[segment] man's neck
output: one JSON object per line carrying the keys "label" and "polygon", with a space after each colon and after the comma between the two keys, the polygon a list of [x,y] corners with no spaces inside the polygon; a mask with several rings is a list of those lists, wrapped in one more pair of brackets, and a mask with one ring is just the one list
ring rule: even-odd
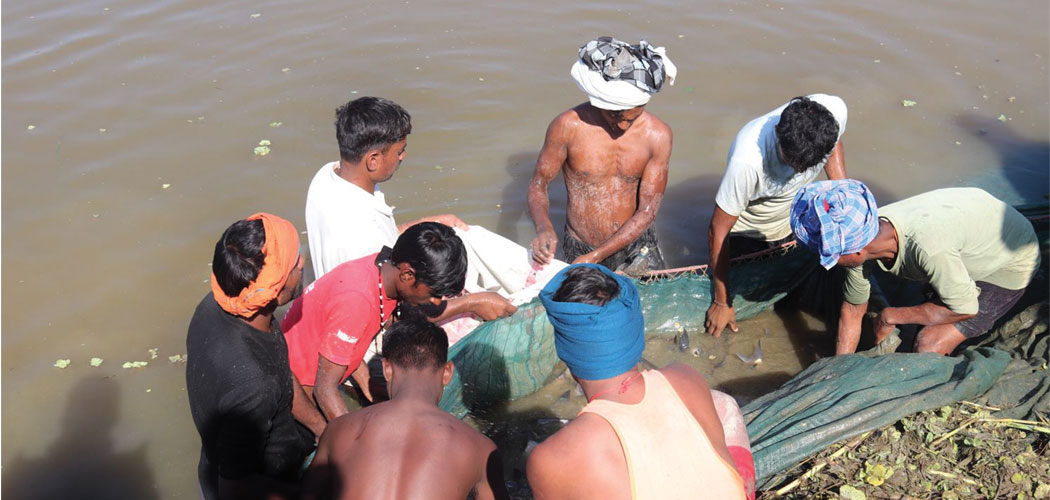
{"label": "man's neck", "polygon": [[895,227],[888,220],[879,219],[879,231],[875,239],[869,246],[871,258],[881,260],[888,266],[892,265],[896,258],[899,251],[899,237]]}
{"label": "man's neck", "polygon": [[271,312],[265,313],[260,312],[248,319],[240,318],[240,319],[256,329],[266,333],[273,333],[273,328],[272,324],[273,316],[272,310]]}
{"label": "man's neck", "polygon": [[443,391],[443,387],[440,383],[440,378],[435,382],[432,377],[422,374],[415,374],[411,376],[403,376],[395,383],[391,384],[390,391],[390,400],[402,403],[410,403],[421,404],[429,406],[436,406],[442,397]]}
{"label": "man's neck", "polygon": [[339,164],[335,168],[336,175],[371,194],[374,194],[375,188],[375,183],[367,176],[367,171],[362,164],[352,164],[344,160],[340,160]]}
{"label": "man's neck", "polygon": [[639,394],[644,394],[644,389],[640,381],[640,372],[636,367],[618,376],[600,380],[591,380],[577,379],[589,402],[597,398],[619,402],[630,401],[635,401],[639,399]]}

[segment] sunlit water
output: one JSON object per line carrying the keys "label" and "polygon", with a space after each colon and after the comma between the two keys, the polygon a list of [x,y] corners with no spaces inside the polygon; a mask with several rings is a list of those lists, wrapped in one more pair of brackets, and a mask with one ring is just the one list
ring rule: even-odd
{"label": "sunlit water", "polygon": [[[187,411],[183,365],[166,359],[185,352],[185,329],[194,307],[206,291],[212,247],[225,226],[260,209],[283,215],[302,228],[306,186],[317,168],[338,155],[331,123],[334,107],[360,95],[381,95],[398,101],[414,115],[407,159],[394,179],[383,186],[401,221],[437,212],[452,212],[525,244],[533,235],[523,196],[546,126],[555,114],[584,100],[567,75],[577,47],[598,34],[665,45],[679,69],[678,82],[655,97],[648,108],[674,128],[675,137],[668,191],[656,225],[670,265],[688,265],[706,261],[705,230],[731,139],[742,124],[800,94],[826,92],[843,96],[850,108],[845,140],[847,173],[870,184],[882,204],[940,186],[979,184],[1011,202],[1043,199],[1047,191],[1049,5],[1033,1],[835,2],[517,2],[258,2],[6,1],[3,11],[3,340],[3,489],[17,499],[32,491],[95,498],[194,498],[199,441]],[[649,345],[646,355],[655,365],[682,359],[745,401],[785,380],[828,348],[828,336],[771,313],[743,324],[726,346],[696,333],[692,340],[718,359],[678,352],[671,342]],[[580,403],[570,387],[552,385],[539,395],[510,405],[512,411],[572,418]],[[749,353],[761,335],[766,362],[754,369],[731,357],[714,369],[725,353]],[[272,142],[270,155],[256,158],[252,150],[263,138]],[[563,189],[554,188],[555,219],[563,217]],[[145,368],[122,369],[122,362],[149,361]],[[58,358],[72,361],[64,370],[52,366]]]}

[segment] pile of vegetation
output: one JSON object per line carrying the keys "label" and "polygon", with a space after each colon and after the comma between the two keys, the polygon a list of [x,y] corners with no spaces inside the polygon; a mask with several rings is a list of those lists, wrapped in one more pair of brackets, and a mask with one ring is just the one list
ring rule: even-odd
{"label": "pile of vegetation", "polygon": [[869,432],[832,446],[779,476],[777,486],[759,493],[759,499],[782,498],[910,499],[917,498],[969,499],[973,498],[1050,499],[1050,423],[1045,418],[1035,421],[998,418],[992,413],[1000,409],[963,401],[955,405],[927,411],[904,418],[892,425]]}

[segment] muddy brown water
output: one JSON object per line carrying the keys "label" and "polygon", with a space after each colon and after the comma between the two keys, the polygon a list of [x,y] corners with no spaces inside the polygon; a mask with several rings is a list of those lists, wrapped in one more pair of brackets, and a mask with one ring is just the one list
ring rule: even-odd
{"label": "muddy brown water", "polygon": [[[199,443],[187,410],[183,366],[166,358],[184,352],[185,329],[194,306],[206,292],[212,246],[223,229],[234,220],[262,209],[286,216],[301,228],[306,187],[317,168],[338,155],[331,123],[334,107],[356,96],[381,95],[398,101],[414,115],[407,159],[393,180],[383,186],[400,220],[448,211],[526,244],[533,235],[523,193],[547,124],[555,114],[584,100],[567,75],[577,47],[598,34],[663,44],[679,69],[678,82],[655,97],[650,106],[676,133],[668,189],[656,226],[670,265],[689,265],[706,260],[705,229],[730,143],[740,125],[797,95],[819,91],[843,96],[850,109],[845,139],[847,172],[871,185],[882,203],[945,185],[977,184],[1012,202],[1043,199],[1047,191],[1050,5],[1033,1],[835,2],[584,2],[254,2],[46,0],[3,4],[2,330],[3,490],[15,497],[68,493],[90,498],[193,498]],[[766,327],[765,363],[755,370],[731,359],[719,370],[694,360],[712,379],[748,399],[801,369],[828,340],[817,333],[787,336],[783,319],[771,313],[741,325],[744,335],[729,337],[734,351],[749,352]],[[658,365],[680,356],[669,343],[650,346],[647,355]],[[252,150],[263,138],[272,142],[269,156],[255,157]],[[555,218],[563,217],[563,189],[554,188]],[[148,361],[146,368],[122,369],[122,362]],[[52,366],[58,358],[72,361],[64,370]],[[559,415],[573,412],[551,403]]]}

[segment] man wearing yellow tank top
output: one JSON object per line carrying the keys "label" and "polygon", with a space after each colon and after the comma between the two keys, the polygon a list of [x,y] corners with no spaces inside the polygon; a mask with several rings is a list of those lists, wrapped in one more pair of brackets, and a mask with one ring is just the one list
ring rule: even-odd
{"label": "man wearing yellow tank top", "polygon": [[567,267],[550,281],[540,295],[555,330],[555,344],[558,354],[582,388],[589,402],[576,418],[533,450],[527,461],[527,477],[536,499],[665,499],[686,498],[741,499],[754,497],[754,466],[740,410],[730,396],[711,390],[698,372],[684,365],[673,364],[663,369],[639,371],[637,367],[644,349],[644,325],[637,290],[631,281],[597,264],[580,264]]}

